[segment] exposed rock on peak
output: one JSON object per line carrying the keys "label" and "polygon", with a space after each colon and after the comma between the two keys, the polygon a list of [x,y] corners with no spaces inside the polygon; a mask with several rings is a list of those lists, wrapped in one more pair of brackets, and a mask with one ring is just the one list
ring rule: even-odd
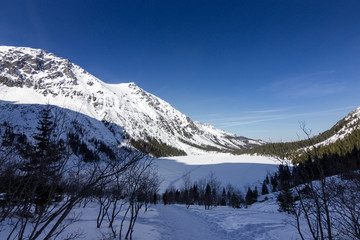
{"label": "exposed rock on peak", "polygon": [[[9,101],[25,104],[50,104],[84,114],[95,119],[122,127],[127,136],[135,142],[144,144],[152,142],[158,144],[163,144],[190,154],[203,153],[206,149],[217,150],[229,150],[249,147],[260,144],[261,142],[241,137],[216,129],[212,126],[194,122],[190,118],[173,108],[170,104],[138,87],[135,83],[107,84],[101,81],[70,61],[56,56],[46,51],[39,49],[8,47],[0,47],[0,100]],[[114,142],[120,142],[124,141],[123,137]],[[94,127],[93,131],[100,131]]]}

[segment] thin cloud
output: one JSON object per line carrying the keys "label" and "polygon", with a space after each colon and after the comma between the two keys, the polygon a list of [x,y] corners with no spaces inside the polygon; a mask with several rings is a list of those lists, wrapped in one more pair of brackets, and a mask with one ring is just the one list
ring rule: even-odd
{"label": "thin cloud", "polygon": [[266,113],[270,113],[283,112],[289,110],[289,108],[282,108],[278,109],[274,109],[264,110],[248,111],[244,113],[260,113],[258,114]]}
{"label": "thin cloud", "polygon": [[[222,122],[227,121],[238,121],[251,120],[258,119],[261,117],[274,117],[278,115],[268,115],[271,113],[276,113],[288,111],[288,110],[292,108],[282,108],[278,109],[260,110],[250,111],[246,111],[235,116],[233,115],[224,118],[224,114],[211,114],[203,115],[199,118],[207,119],[211,119],[211,121]],[[215,118],[219,116],[223,116],[220,118]]]}
{"label": "thin cloud", "polygon": [[[297,113],[293,113],[271,114],[265,114],[241,116],[232,116],[227,118],[209,119],[208,118],[208,122],[211,122],[218,127],[224,128],[231,127],[256,124],[263,122],[268,122],[287,119],[291,119],[295,118],[299,120],[304,120],[299,118],[310,117],[314,117],[325,116],[333,113],[342,111],[347,110],[352,110],[356,108],[356,106],[350,106],[348,107],[328,109],[323,111],[317,111]],[[266,113],[266,111],[253,111],[259,113]],[[271,111],[268,112],[271,113]]]}
{"label": "thin cloud", "polygon": [[335,71],[332,70],[328,71],[324,71],[311,73],[272,82],[263,89],[265,90],[275,92],[282,95],[287,96],[297,97],[316,96],[324,96],[339,93],[346,91],[344,81],[339,81],[332,79]]}

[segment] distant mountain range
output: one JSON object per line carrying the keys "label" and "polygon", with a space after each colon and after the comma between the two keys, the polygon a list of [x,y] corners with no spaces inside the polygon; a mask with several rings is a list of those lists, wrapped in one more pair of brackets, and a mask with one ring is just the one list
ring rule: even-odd
{"label": "distant mountain range", "polygon": [[135,83],[108,84],[103,82],[69,60],[58,57],[44,50],[21,47],[14,47],[0,46],[0,123],[6,121],[12,125],[16,131],[21,132],[29,136],[33,134],[36,128],[38,113],[46,104],[53,106],[53,111],[61,112],[65,123],[73,131],[81,135],[81,141],[89,144],[97,139],[110,146],[131,146],[141,150],[150,152],[157,156],[197,154],[202,154],[208,151],[222,151],[229,152],[241,149],[245,149],[264,144],[262,140],[255,140],[239,136],[217,129],[210,125],[194,121],[174,108],[170,104],[138,87]]}

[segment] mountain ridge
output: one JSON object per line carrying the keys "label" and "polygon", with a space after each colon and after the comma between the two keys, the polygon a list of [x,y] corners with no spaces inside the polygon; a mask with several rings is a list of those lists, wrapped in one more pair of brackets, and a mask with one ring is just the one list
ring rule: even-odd
{"label": "mountain ridge", "polygon": [[215,128],[210,125],[193,121],[188,117],[174,108],[170,104],[139,87],[133,82],[127,83],[111,84],[105,83],[77,65],[64,58],[58,57],[51,53],[41,49],[35,49],[23,47],[14,47],[0,46],[0,88],[1,100],[18,104],[48,104],[78,112],[103,122],[116,124],[123,129],[122,138],[116,141],[121,142],[127,138],[149,145],[149,139],[154,139],[159,142],[180,150],[188,154],[202,154],[207,148],[219,151],[230,151],[247,148],[263,144],[263,142],[238,136]]}
{"label": "mountain ridge", "polygon": [[[290,159],[296,162],[305,161],[308,154],[311,154],[322,156],[328,154],[336,154],[343,155],[360,148],[360,106],[352,111],[340,120],[329,129],[317,135],[313,136],[309,135],[312,133],[308,129],[304,129],[305,133],[309,134],[307,139],[290,142],[286,142],[270,143],[250,149],[248,149],[237,151],[238,154],[246,153],[273,156]],[[305,151],[307,154],[303,154]]]}

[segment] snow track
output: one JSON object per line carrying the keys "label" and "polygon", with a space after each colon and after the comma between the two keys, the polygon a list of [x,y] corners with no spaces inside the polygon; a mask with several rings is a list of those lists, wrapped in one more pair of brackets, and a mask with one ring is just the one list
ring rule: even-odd
{"label": "snow track", "polygon": [[227,239],[225,236],[218,232],[214,231],[214,230],[209,223],[199,216],[193,214],[184,207],[186,206],[178,206],[174,205],[160,206],[155,206],[159,213],[158,219],[159,219],[158,225],[159,224],[158,230],[159,230],[161,236],[161,240],[166,240],[171,239],[178,240],[185,239],[212,240]]}
{"label": "snow track", "polygon": [[161,205],[152,206],[153,211],[157,212],[156,217],[141,224],[148,224],[159,233],[159,240],[166,240],[170,239],[177,240],[254,240],[293,240],[300,239],[294,226],[294,218],[289,214],[277,212],[278,206],[273,195],[271,199],[264,203],[257,203],[248,208],[236,209],[228,207],[216,207],[206,211],[203,206],[191,206],[187,210],[185,205],[169,205],[165,206]]}

